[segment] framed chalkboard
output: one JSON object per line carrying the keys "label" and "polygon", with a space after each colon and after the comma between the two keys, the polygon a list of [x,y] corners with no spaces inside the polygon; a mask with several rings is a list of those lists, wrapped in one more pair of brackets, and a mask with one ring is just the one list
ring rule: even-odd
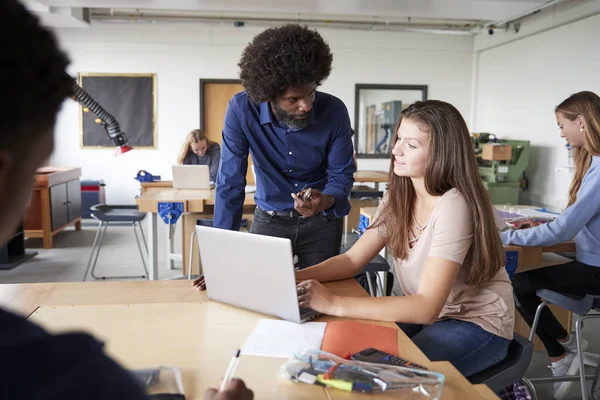
{"label": "framed chalkboard", "polygon": [[[157,128],[156,124],[157,102],[156,74],[79,73],[79,85],[101,106],[117,120],[121,129],[128,136],[128,144],[137,149],[153,149],[157,147]],[[114,149],[114,144],[108,137],[104,128],[97,120],[97,116],[84,107],[80,107],[80,142],[82,148],[105,148]]]}

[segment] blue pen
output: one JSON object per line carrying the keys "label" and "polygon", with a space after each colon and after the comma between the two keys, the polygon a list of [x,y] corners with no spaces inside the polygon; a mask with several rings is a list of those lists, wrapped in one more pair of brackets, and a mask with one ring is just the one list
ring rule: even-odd
{"label": "blue pen", "polygon": [[535,209],[535,211],[546,213],[557,215],[560,215],[560,213],[555,212],[547,210],[546,208],[538,208],[540,209]]}

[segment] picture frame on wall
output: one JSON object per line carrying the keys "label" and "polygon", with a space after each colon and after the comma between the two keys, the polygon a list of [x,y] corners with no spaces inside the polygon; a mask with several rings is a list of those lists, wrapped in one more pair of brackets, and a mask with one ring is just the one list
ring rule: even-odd
{"label": "picture frame on wall", "polygon": [[[127,136],[129,145],[137,149],[157,149],[157,83],[156,74],[134,73],[79,73],[78,84],[99,104],[116,119],[121,129]],[[114,149],[114,144],[107,136],[104,128],[96,116],[86,107],[80,106],[80,146],[84,149]]]}
{"label": "picture frame on wall", "polygon": [[393,145],[391,141],[394,135],[393,131],[401,111],[416,101],[423,101],[427,99],[428,85],[364,84],[355,84],[355,118],[354,122],[355,140],[354,144],[358,158],[389,158]]}

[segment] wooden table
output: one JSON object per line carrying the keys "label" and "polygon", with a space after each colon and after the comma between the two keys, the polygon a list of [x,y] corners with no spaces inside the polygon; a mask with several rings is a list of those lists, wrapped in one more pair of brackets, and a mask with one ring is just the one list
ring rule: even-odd
{"label": "wooden table", "polygon": [[[216,387],[223,375],[234,349],[241,347],[259,319],[270,317],[207,300],[206,293],[192,290],[189,281],[122,281],[110,282],[16,284],[0,285],[0,306],[25,315],[53,333],[76,329],[88,331],[105,342],[107,352],[129,369],[167,365],[176,366],[182,369],[184,387],[187,399],[200,399],[206,387]],[[245,380],[258,399],[274,398],[281,399],[365,399],[368,396],[325,389],[320,387],[292,383],[277,377],[277,370],[286,360],[279,358],[241,356],[236,376]],[[399,329],[398,342],[400,356],[425,365],[432,370],[445,374],[446,380],[442,397],[447,400],[470,399],[498,399],[485,385],[471,385],[449,362],[431,362]],[[353,279],[326,284],[333,293],[359,297],[368,295]],[[398,399],[397,395],[377,395],[378,399]],[[327,316],[317,319],[321,321],[331,321],[337,318]],[[394,323],[363,322],[395,327]]]}
{"label": "wooden table", "polygon": [[[360,170],[355,172],[354,177],[355,182],[372,182],[376,184],[376,189],[379,190],[379,184],[388,182],[389,176],[389,172],[380,170]],[[156,181],[154,182],[142,182],[141,185],[142,191],[142,195],[146,191],[152,188],[173,188],[173,181]]]}
{"label": "wooden table", "polygon": [[[196,220],[200,218],[214,218],[215,190],[183,190],[173,189],[173,181],[166,181],[146,182],[141,183],[141,195],[136,201],[140,212],[148,212],[149,272],[149,280],[158,279],[157,226],[158,202],[182,202],[185,214],[181,217],[182,221],[182,251],[181,255],[173,253],[173,234],[169,235],[167,257],[167,264],[173,269],[173,261],[178,260],[182,261],[183,267],[183,274],[187,273],[189,262],[190,238],[196,224]],[[386,171],[357,171],[354,175],[355,182],[374,182],[378,191],[379,184],[387,182],[390,174]],[[247,193],[244,202],[244,213],[243,217],[251,223],[255,206],[254,193]],[[195,252],[192,256],[192,273],[198,273],[199,261]],[[348,220],[346,216],[344,232],[348,231]]]}
{"label": "wooden table", "polygon": [[355,182],[371,182],[375,183],[375,189],[379,191],[379,183],[387,183],[389,180],[389,171],[373,170],[360,170],[355,172],[354,177]]}
{"label": "wooden table", "polygon": [[[198,218],[214,218],[215,190],[185,190],[173,189],[171,181],[161,181],[152,183],[142,183],[142,195],[135,200],[140,212],[147,212],[148,222],[149,280],[158,279],[157,225],[158,217],[158,204],[164,202],[178,202],[183,203],[184,213],[181,218],[182,222],[182,253],[180,257],[183,264],[183,273],[186,274],[189,263],[190,238]],[[253,192],[245,195],[244,206],[244,218],[251,219],[255,205]],[[169,238],[167,259],[168,263],[172,268],[172,260],[177,258],[172,253],[174,236],[172,227],[168,228],[172,230]],[[192,271],[197,270],[199,263],[196,252],[192,257]]]}

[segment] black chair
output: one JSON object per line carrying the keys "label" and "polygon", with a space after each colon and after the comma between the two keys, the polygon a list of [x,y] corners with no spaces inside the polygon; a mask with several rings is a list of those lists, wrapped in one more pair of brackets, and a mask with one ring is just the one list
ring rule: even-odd
{"label": "black chair", "polygon": [[509,345],[508,353],[505,359],[483,371],[469,377],[468,380],[473,384],[485,384],[493,391],[497,393],[518,381],[522,380],[528,387],[532,395],[533,400],[538,399],[534,387],[524,375],[528,368],[531,362],[533,354],[533,344],[525,338],[515,333],[513,339]]}
{"label": "black chair", "polygon": [[[379,289],[383,296],[390,295],[392,279],[389,279],[388,274],[391,275],[389,264],[385,258],[378,254],[373,259],[358,275],[355,278],[360,282],[363,276],[367,283],[367,287],[369,294],[373,297],[377,296],[377,292],[374,288],[373,279],[375,279],[375,284]],[[358,234],[348,234],[346,244],[341,246],[340,253],[346,253],[358,239]],[[383,272],[385,277],[381,283],[380,279],[379,272]]]}
{"label": "black chair", "polygon": [[[576,330],[577,352],[580,368],[579,375],[575,375],[549,378],[541,378],[531,379],[531,383],[543,383],[573,381],[580,381],[583,400],[588,400],[588,394],[586,380],[593,379],[591,394],[592,398],[597,400],[594,390],[597,384],[600,371],[600,356],[595,354],[583,352],[581,344],[581,332],[584,319],[600,318],[600,314],[590,312],[595,311],[600,311],[600,296],[588,295],[582,297],[569,294],[561,293],[546,289],[541,289],[536,292],[537,296],[542,299],[542,303],[537,307],[529,339],[531,342],[537,327],[542,310],[548,303],[557,305],[576,314],[580,315],[576,322]],[[595,375],[585,375],[585,365],[590,365],[596,367]]]}
{"label": "black chair", "polygon": [[[138,211],[137,206],[123,205],[115,205],[111,206],[104,204],[98,204],[90,207],[91,212],[91,217],[99,221],[99,224],[93,244],[92,250],[83,279],[84,283],[87,277],[91,266],[91,276],[96,279],[142,278],[148,278],[148,272],[145,261],[145,257],[148,253],[147,245],[141,224],[141,221],[145,218],[146,214]],[[135,234],[136,240],[141,257],[145,275],[135,276],[121,276],[99,277],[94,274],[98,258],[108,226],[111,223],[116,224],[131,223]],[[142,249],[138,235],[138,227],[145,247],[145,254]]]}

